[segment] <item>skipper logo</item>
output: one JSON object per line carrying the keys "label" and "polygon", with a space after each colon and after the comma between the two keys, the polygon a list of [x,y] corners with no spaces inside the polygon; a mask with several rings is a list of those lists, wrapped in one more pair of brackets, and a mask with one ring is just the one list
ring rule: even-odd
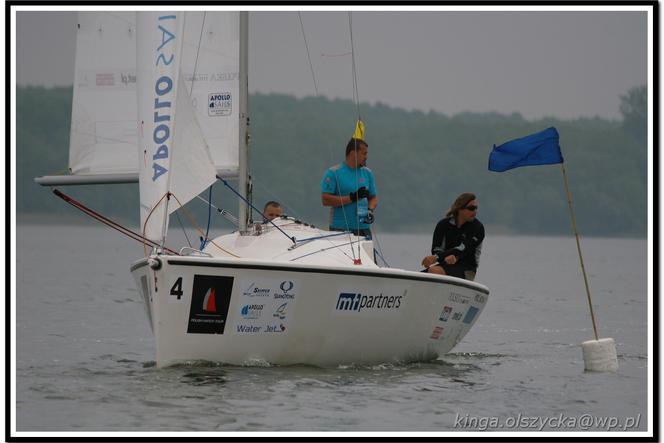
{"label": "skipper logo", "polygon": [[208,95],[208,116],[226,116],[231,115],[232,111],[232,95],[228,91],[223,93],[214,93]]}

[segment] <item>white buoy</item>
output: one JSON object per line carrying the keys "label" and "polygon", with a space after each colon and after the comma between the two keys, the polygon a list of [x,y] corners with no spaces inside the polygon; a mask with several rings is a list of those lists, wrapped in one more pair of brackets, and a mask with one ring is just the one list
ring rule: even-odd
{"label": "white buoy", "polygon": [[615,344],[613,338],[601,338],[603,339],[585,341],[581,345],[583,352],[585,367],[586,372],[587,371],[617,372],[618,368],[617,354]]}

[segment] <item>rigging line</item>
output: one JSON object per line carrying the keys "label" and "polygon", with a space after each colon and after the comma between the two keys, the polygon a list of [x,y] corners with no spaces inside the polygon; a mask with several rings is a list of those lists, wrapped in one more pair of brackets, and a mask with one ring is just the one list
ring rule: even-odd
{"label": "rigging line", "polygon": [[309,49],[304,28],[302,19],[300,11],[298,15],[301,27],[302,34],[306,50],[308,60],[313,81],[316,97],[319,96],[317,84],[312,63]]}
{"label": "rigging line", "polygon": [[377,254],[383,261],[387,267],[390,267],[389,263],[386,260],[383,255],[382,247],[380,244],[376,230],[374,230],[372,234],[372,240],[375,239],[375,243],[376,243],[378,247],[377,252],[375,248],[374,250]]}
{"label": "rigging line", "polygon": [[220,208],[216,206],[210,202],[199,196],[196,196],[196,198],[202,201],[206,204],[209,205],[216,210],[219,214],[223,216],[237,227],[238,226],[238,222],[237,218],[228,211],[222,208]]}
{"label": "rigging line", "polygon": [[[359,92],[357,82],[357,76],[355,58],[354,40],[353,35],[352,18],[352,14],[349,10],[348,14],[349,26],[349,30],[351,49],[352,72],[353,82],[353,98],[356,102],[358,120],[361,120],[361,116],[359,102]],[[356,184],[359,185],[359,165],[356,163]],[[359,210],[355,211],[357,215],[357,223],[358,235],[360,222],[359,219]],[[358,259],[360,255],[360,241],[358,238]],[[357,142],[356,140],[355,151],[357,155]],[[356,206],[359,209],[359,201]],[[367,199],[367,209],[368,207],[368,197]]]}
{"label": "rigging line", "polygon": [[[159,246],[158,243],[146,238],[135,232],[117,223],[86,206],[82,203],[63,193],[56,188],[52,188],[52,192],[61,199],[83,212],[87,215],[116,230],[139,242],[144,243],[146,242],[154,246]],[[167,251],[175,255],[181,255],[176,252],[168,248],[163,248]]]}
{"label": "rigging line", "polygon": [[175,211],[175,214],[177,218],[179,224],[185,237],[190,248],[192,248],[192,244],[187,235],[186,230],[182,222],[178,213],[178,211]]}
{"label": "rigging line", "polygon": [[[128,144],[126,145],[136,146],[136,142],[130,142],[126,140],[116,139],[114,138],[101,136],[94,133],[87,132],[78,130],[73,130],[74,133],[95,138],[97,140],[119,143],[120,144]],[[118,123],[118,121],[114,121],[114,123]],[[135,122],[131,123],[135,126]],[[85,146],[92,146],[92,144],[88,144],[90,145]]]}
{"label": "rigging line", "polygon": [[[166,192],[157,202],[152,208],[148,214],[143,225],[142,232],[142,237],[146,239],[145,233],[147,225],[148,222],[150,218],[155,210],[164,199],[165,198],[169,199],[170,193],[171,192]],[[146,243],[144,243],[144,253],[146,257],[148,256],[147,252]],[[165,212],[167,212],[167,207],[166,205]]]}
{"label": "rigging line", "polygon": [[352,71],[353,79],[353,98],[356,99],[356,105],[357,109],[358,119],[361,119],[360,106],[359,91],[357,81],[357,75],[355,59],[355,54],[353,32],[351,11],[348,14],[349,21],[349,25],[351,48]]}
{"label": "rigging line", "polygon": [[[255,211],[259,214],[263,213],[254,206],[254,205],[238,192],[231,186],[229,185],[227,181],[220,176],[216,174],[216,178],[222,181],[223,184],[227,187],[241,199],[246,203]],[[291,237],[278,226],[272,220],[268,220],[269,224],[270,223],[294,243],[295,245],[296,241],[295,237]]]}
{"label": "rigging line", "polygon": [[[341,204],[341,208],[346,228],[349,232],[349,238],[352,244],[352,231],[350,228],[347,215],[346,214],[345,205]],[[341,192],[341,188],[336,170],[333,171],[335,178],[336,182],[340,195],[339,194],[340,200],[342,197]],[[354,250],[351,246],[351,250],[353,257],[353,261],[355,261],[355,255]],[[331,207],[331,219],[334,215],[334,207]],[[357,204],[356,206],[356,213],[357,211]],[[330,224],[333,222],[330,220]],[[358,232],[359,230],[359,224],[358,226]]]}
{"label": "rigging line", "polygon": [[258,185],[261,189],[261,191],[266,192],[270,196],[272,200],[278,201],[288,212],[287,214],[299,219],[302,219],[297,211],[293,210],[293,208],[288,205],[280,202],[284,201],[270,191],[268,187],[264,185],[259,181],[255,178],[252,178],[253,184]]}
{"label": "rigging line", "polygon": [[[182,210],[184,214],[189,220],[193,227],[202,235],[203,233],[201,228],[197,225],[195,220],[179,200],[175,194],[170,194],[176,201],[181,207],[177,210]],[[222,251],[232,256],[237,258],[241,258],[241,257],[231,252],[216,244],[214,241],[210,240],[209,242]]]}
{"label": "rigging line", "polygon": [[[254,184],[258,184],[263,190],[271,196],[273,200],[280,201],[282,200],[275,195],[264,185],[255,179],[254,180]],[[297,212],[295,211],[289,206],[283,203],[282,204],[289,214],[290,215],[300,219],[303,217],[299,217]],[[351,260],[354,260],[354,257],[350,257],[345,251],[341,251]],[[322,239],[326,239],[330,244],[334,244],[330,239],[323,236]],[[343,235],[347,233],[346,231],[333,235]],[[322,235],[322,231],[316,227],[315,229]],[[301,241],[296,239],[296,243],[299,243]],[[197,198],[206,201],[200,197]],[[348,228],[348,223],[346,223],[346,227]],[[222,210],[216,209],[221,212]],[[338,185],[338,178],[337,183]]]}
{"label": "rigging line", "polygon": [[[358,259],[361,259],[360,244],[359,236],[360,226],[360,221],[359,212],[360,202],[358,197],[356,203],[356,209],[355,213],[356,217],[356,222],[358,238],[357,246],[358,250]],[[359,190],[359,169],[360,165],[358,163],[357,159],[358,147],[358,143],[356,139],[354,143],[355,161],[355,171],[356,185]],[[368,197],[367,199],[367,208],[368,206]]]}
{"label": "rigging line", "polygon": [[343,246],[347,246],[350,245],[352,250],[352,243],[354,242],[350,241],[352,242],[344,243],[339,245],[335,245],[327,248],[319,249],[321,250],[311,252],[301,256],[290,259],[289,261],[294,261],[319,253],[327,251],[332,249],[339,248]]}
{"label": "rigging line", "polygon": [[[197,65],[201,46],[203,31],[204,33],[204,27],[206,16],[206,11],[204,11],[203,14],[203,20],[201,26],[201,31],[199,36],[199,40],[197,48],[196,56],[195,60],[193,73],[192,77],[190,95],[193,93],[194,81],[195,83],[197,69]],[[185,15],[185,24],[186,22],[186,13]]]}
{"label": "rigging line", "polygon": [[111,12],[104,12],[104,14],[126,23],[126,24],[130,25],[130,27],[135,29],[136,25],[135,22],[130,21],[119,15],[115,13]]}
{"label": "rigging line", "polygon": [[[206,231],[205,236],[201,241],[200,250],[202,251],[209,238],[209,233],[211,217],[211,204],[210,202],[208,205],[208,218]],[[212,197],[212,184],[209,188],[209,195],[208,199],[211,203]]]}
{"label": "rigging line", "polygon": [[323,239],[331,237],[338,236],[346,234],[346,232],[339,232],[337,233],[325,235],[320,235],[316,237],[305,238],[305,239],[296,240],[297,243],[301,243],[308,242],[315,240]]}

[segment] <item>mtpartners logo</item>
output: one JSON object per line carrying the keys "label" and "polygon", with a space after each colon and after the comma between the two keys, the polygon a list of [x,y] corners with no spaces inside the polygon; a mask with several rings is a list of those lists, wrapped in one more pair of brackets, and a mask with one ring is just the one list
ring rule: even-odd
{"label": "mtpartners logo", "polygon": [[336,310],[341,311],[353,311],[360,312],[363,310],[394,310],[399,309],[402,303],[403,295],[395,296],[386,296],[382,294],[375,296],[358,293],[348,293],[344,292],[339,294],[336,306]]}

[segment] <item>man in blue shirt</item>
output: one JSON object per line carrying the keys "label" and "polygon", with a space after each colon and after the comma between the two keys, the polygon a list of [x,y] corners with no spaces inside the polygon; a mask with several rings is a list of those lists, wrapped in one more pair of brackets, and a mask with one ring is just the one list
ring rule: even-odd
{"label": "man in blue shirt", "polygon": [[344,162],[331,167],[325,172],[321,184],[323,206],[330,206],[330,230],[339,231],[351,231],[355,234],[371,238],[370,225],[374,220],[373,212],[377,205],[378,201],[373,172],[365,166],[368,155],[368,144],[363,140],[356,138],[351,138],[346,147],[346,158]]}

